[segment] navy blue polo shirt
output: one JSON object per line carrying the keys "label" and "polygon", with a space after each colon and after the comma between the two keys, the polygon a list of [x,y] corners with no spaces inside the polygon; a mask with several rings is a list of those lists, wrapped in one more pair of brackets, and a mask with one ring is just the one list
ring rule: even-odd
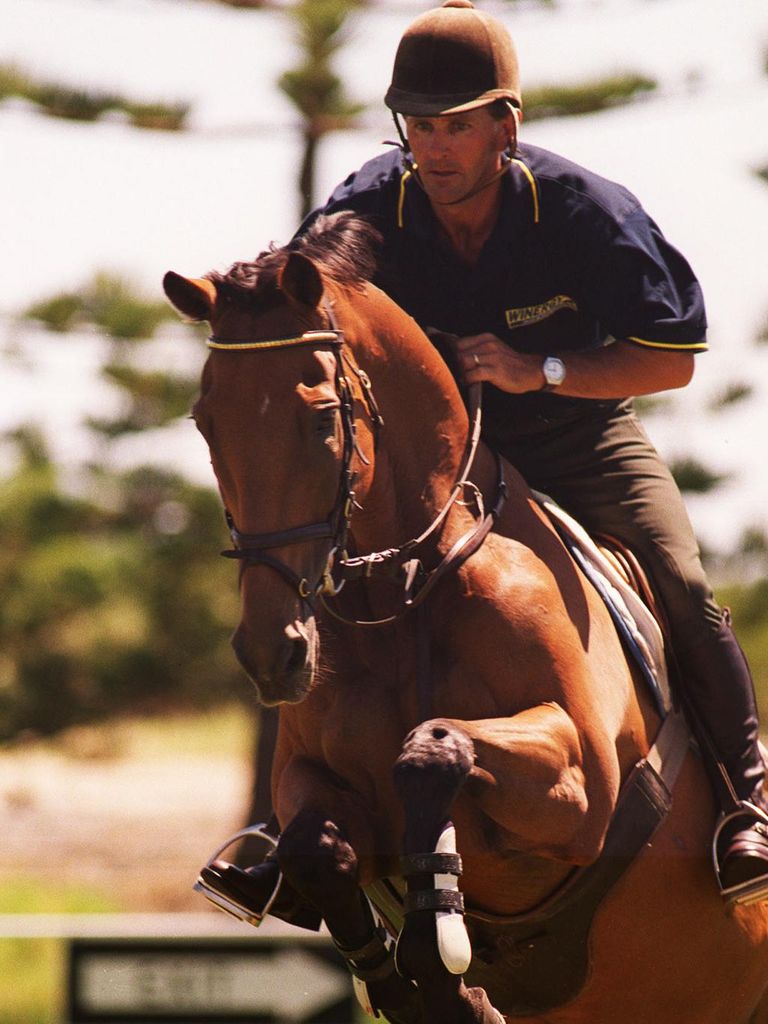
{"label": "navy blue polo shirt", "polygon": [[[542,148],[522,144],[502,180],[502,202],[497,222],[474,267],[463,263],[444,239],[429,201],[397,149],[371,160],[337,187],[320,213],[352,209],[374,222],[384,241],[375,282],[420,324],[462,336],[489,331],[520,351],[547,354],[595,348],[614,338],[653,348],[696,352],[706,349],[706,320],[701,289],[687,261],[665,238],[635,197],[624,188]],[[547,425],[615,407],[620,403],[566,397],[547,391],[510,396],[489,384],[484,386],[484,434],[503,448],[504,439]]]}

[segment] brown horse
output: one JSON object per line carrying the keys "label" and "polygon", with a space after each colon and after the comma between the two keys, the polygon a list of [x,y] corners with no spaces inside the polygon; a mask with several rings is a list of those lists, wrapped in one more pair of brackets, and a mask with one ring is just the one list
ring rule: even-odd
{"label": "brown horse", "polygon": [[[501,1020],[563,1024],[735,1024],[768,1022],[768,904],[726,909],[719,895],[708,855],[715,813],[701,763],[684,747],[669,810],[663,770],[652,771],[659,716],[628,660],[605,606],[579,571],[519,475],[479,444],[467,480],[466,454],[472,430],[460,392],[440,355],[412,319],[369,283],[368,231],[347,215],[319,222],[303,241],[202,280],[166,275],[165,292],[184,316],[212,324],[213,339],[193,417],[208,443],[241,567],[242,617],[232,644],[267,705],[281,705],[273,778],[273,803],[282,829],[276,853],[285,893],[321,915],[355,975],[359,996],[395,1024],[498,1024]],[[364,891],[399,938],[396,950],[375,919]]]}

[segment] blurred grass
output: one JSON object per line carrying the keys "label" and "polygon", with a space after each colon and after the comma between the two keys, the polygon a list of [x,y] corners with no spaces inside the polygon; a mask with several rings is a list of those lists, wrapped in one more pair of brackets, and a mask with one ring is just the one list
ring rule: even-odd
{"label": "blurred grass", "polygon": [[[0,939],[0,1024],[58,1024],[63,1018],[62,998],[65,990],[66,948],[62,941],[55,939]],[[0,878],[0,914],[33,913],[91,913],[116,912],[123,909],[102,892],[90,889],[86,886],[55,886],[32,876]]]}
{"label": "blurred grass", "polygon": [[[52,737],[24,741],[25,749],[50,750],[76,758],[96,760],[113,757],[129,757],[138,760],[151,760],[162,758],[215,756],[224,753],[243,760],[246,766],[252,755],[253,735],[253,715],[245,704],[229,703],[200,712],[116,718],[103,723],[73,726]],[[13,749],[14,744],[0,745],[0,751]],[[38,908],[54,913],[53,907]],[[3,909],[0,900],[0,912],[11,912]]]}
{"label": "blurred grass", "polygon": [[[24,742],[24,748],[52,750],[74,758],[98,761],[102,758],[127,757],[143,760],[164,758],[216,756],[224,751],[242,759],[245,771],[251,756],[253,722],[245,705],[231,704],[201,713],[120,719],[98,725],[73,727],[52,738]],[[63,1024],[67,961],[67,943],[58,939],[0,939],[0,1024]],[[32,873],[0,877],[0,914],[119,913],[127,909],[104,891],[87,885],[55,885],[50,880],[50,865],[46,865],[46,878]],[[0,749],[12,750],[14,745],[6,745]]]}

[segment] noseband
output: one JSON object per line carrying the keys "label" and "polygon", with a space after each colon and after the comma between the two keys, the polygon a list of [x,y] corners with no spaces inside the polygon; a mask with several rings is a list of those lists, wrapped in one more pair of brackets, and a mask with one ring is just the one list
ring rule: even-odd
{"label": "noseband", "polygon": [[[330,347],[335,357],[335,388],[340,401],[340,413],[343,437],[342,463],[337,494],[332,508],[326,519],[282,530],[253,534],[243,533],[237,527],[229,510],[225,508],[225,516],[234,548],[222,552],[223,557],[240,560],[241,571],[250,566],[265,565],[278,573],[295,589],[299,597],[311,606],[320,593],[335,594],[342,588],[334,583],[331,572],[337,552],[344,552],[354,501],[355,474],[352,468],[353,452],[364,462],[369,462],[357,444],[352,391],[344,372],[343,333],[337,326],[333,310],[324,299],[323,305],[330,324],[327,330],[308,331],[296,337],[250,341],[227,341],[211,336],[206,343],[210,349],[226,351],[260,351],[308,345]],[[317,540],[331,540],[330,550],[321,577],[314,586],[288,566],[267,552],[273,549]],[[364,372],[353,365],[353,369],[362,384],[376,432],[381,424],[381,419],[370,389],[370,382]]]}

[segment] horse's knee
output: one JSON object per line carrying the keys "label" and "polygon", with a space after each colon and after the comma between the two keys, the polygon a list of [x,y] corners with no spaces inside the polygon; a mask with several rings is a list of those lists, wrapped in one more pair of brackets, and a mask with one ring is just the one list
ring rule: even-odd
{"label": "horse's knee", "polygon": [[469,735],[453,723],[443,719],[433,719],[421,724],[406,737],[401,753],[394,765],[394,781],[400,798],[407,804],[414,796],[422,806],[428,805],[438,819],[447,815],[449,806],[472,769],[475,757],[474,746]]}
{"label": "horse's knee", "polygon": [[306,812],[296,817],[284,830],[279,840],[277,856],[280,867],[287,880],[310,899],[318,897],[326,901],[329,895],[356,889],[358,884],[358,861],[354,850],[336,823],[319,813]]}

